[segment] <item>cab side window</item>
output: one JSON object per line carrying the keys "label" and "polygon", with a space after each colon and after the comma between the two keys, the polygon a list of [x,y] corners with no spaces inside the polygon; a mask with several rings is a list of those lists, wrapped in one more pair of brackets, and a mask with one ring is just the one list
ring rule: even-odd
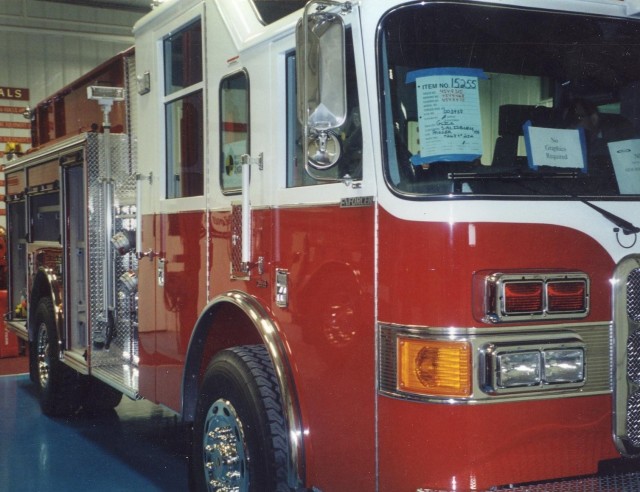
{"label": "cab side window", "polygon": [[220,164],[220,184],[224,194],[230,194],[240,192],[242,183],[242,173],[241,156],[250,152],[249,141],[249,80],[246,72],[241,71],[224,78],[221,82],[220,89],[220,147],[221,151]]}
{"label": "cab side window", "polygon": [[200,18],[163,40],[164,56],[164,90],[166,145],[166,198],[177,198],[203,195],[203,163],[204,159],[203,136],[204,113],[203,108],[202,30]]}

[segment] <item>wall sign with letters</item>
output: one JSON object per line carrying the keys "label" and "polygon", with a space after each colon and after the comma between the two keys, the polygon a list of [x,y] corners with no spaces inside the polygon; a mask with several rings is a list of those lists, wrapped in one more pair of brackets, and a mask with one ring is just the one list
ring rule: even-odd
{"label": "wall sign with letters", "polygon": [[30,132],[31,128],[31,123],[22,116],[26,110],[30,94],[28,88],[12,87],[8,87],[0,86],[0,99],[2,102],[0,105],[0,157],[5,155],[6,144],[19,144],[23,152],[27,149],[31,142]]}
{"label": "wall sign with letters", "polygon": [[0,86],[0,99],[16,100],[27,101],[29,100],[29,89],[25,88],[5,87]]}

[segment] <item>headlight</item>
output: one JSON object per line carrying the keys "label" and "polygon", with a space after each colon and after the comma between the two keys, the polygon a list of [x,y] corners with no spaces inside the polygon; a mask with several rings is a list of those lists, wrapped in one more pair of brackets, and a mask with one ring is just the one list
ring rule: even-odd
{"label": "headlight", "polygon": [[483,351],[485,355],[486,380],[483,386],[488,393],[507,393],[558,389],[583,386],[585,382],[585,351],[584,344],[578,340],[557,340],[555,344],[550,340],[546,342],[531,340],[521,344],[513,345],[507,343],[491,344],[487,345]]}
{"label": "headlight", "polygon": [[547,350],[543,351],[544,365],[544,382],[550,384],[579,382],[584,380],[584,349],[576,348],[578,349],[565,349]]}
{"label": "headlight", "polygon": [[539,351],[534,351],[530,352],[507,353],[497,355],[497,385],[501,388],[509,388],[523,386],[530,386],[540,384],[541,378],[541,364]]}

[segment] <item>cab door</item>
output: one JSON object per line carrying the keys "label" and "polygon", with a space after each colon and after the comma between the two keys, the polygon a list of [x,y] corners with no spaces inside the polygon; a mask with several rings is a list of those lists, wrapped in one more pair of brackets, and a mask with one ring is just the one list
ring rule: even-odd
{"label": "cab door", "polygon": [[[154,85],[162,94],[140,98],[140,110],[147,118],[140,127],[141,169],[145,169],[141,183],[142,243],[142,258],[139,263],[140,295],[141,388],[147,396],[177,411],[181,410],[181,390],[185,355],[192,329],[206,301],[205,165],[204,110],[205,97],[203,43],[204,5],[198,5],[154,30],[154,50],[160,47],[161,64],[157,69],[158,79]],[[141,68],[149,61],[138,52],[138,73],[149,69]],[[149,119],[161,123],[154,127],[157,134],[148,129]],[[149,140],[143,140],[146,132]]]}

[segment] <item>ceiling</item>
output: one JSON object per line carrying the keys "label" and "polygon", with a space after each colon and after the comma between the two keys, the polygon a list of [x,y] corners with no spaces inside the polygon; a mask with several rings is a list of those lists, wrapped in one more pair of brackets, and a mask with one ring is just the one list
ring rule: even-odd
{"label": "ceiling", "polygon": [[152,0],[44,0],[51,2],[61,3],[79,6],[91,7],[142,13],[148,13],[151,9]]}

